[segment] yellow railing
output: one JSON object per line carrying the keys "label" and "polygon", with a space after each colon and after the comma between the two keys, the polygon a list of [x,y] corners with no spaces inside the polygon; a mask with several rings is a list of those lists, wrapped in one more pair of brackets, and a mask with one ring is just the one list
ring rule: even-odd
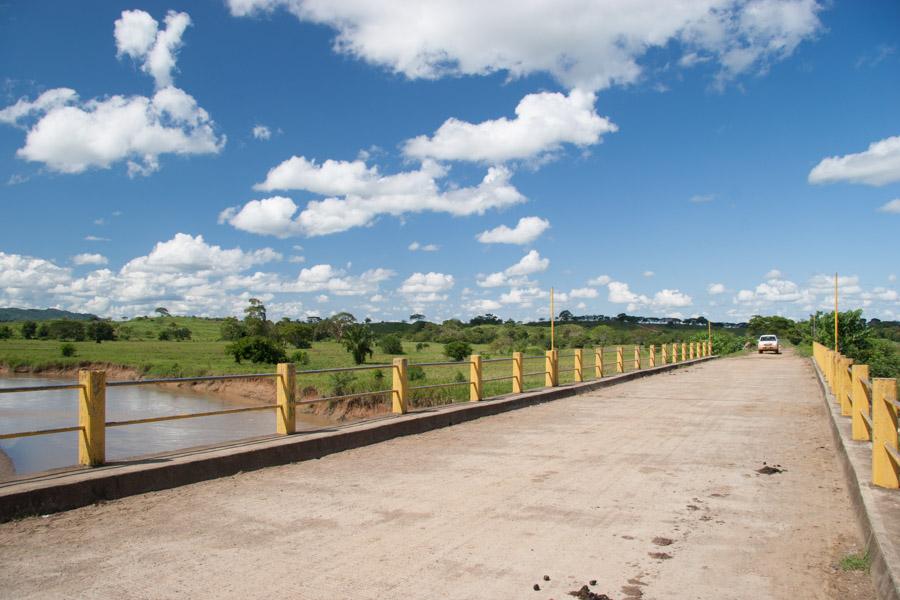
{"label": "yellow railing", "polygon": [[[297,372],[294,363],[277,364],[275,373],[266,373],[120,381],[107,381],[105,370],[79,370],[78,383],[0,388],[0,394],[78,389],[78,424],[74,426],[0,434],[0,440],[78,431],[78,463],[85,466],[97,466],[105,463],[106,428],[274,409],[276,418],[276,432],[281,435],[290,435],[296,432],[296,406],[316,403],[345,401],[357,398],[391,394],[391,413],[400,414],[408,413],[412,391],[465,385],[469,387],[469,401],[474,402],[485,400],[485,383],[510,380],[513,394],[525,391],[525,378],[543,375],[545,387],[560,386],[559,374],[572,372],[576,383],[603,378],[608,356],[615,356],[616,374],[626,373],[625,348],[617,345],[614,349],[594,348],[594,376],[590,377],[583,349],[575,349],[573,353],[561,356],[559,350],[546,351],[544,356],[525,356],[520,352],[514,352],[511,357],[483,359],[480,355],[472,355],[468,361],[409,364],[407,358],[395,358],[391,364],[383,364],[301,371]],[[246,407],[117,421],[106,421],[106,388],[114,387],[261,378],[275,378],[275,403]],[[297,376],[380,369],[392,369],[392,389],[301,400],[297,399]],[[633,346],[633,370],[681,362],[712,355],[711,341],[650,346],[647,364],[642,362],[643,350],[641,346]],[[469,364],[469,380],[416,386],[409,386],[409,367],[456,367]],[[484,378],[485,364],[512,362],[511,375]],[[539,359],[545,364],[542,370],[525,372],[525,362]],[[560,370],[560,358],[573,358],[573,367]]]}
{"label": "yellow railing", "polygon": [[897,381],[893,378],[869,378],[869,365],[856,365],[853,360],[818,343],[813,343],[814,359],[841,410],[841,414],[851,418],[851,436],[854,441],[872,441],[872,484],[882,487],[896,489],[900,488],[900,447],[898,443],[898,412],[900,405],[897,400]]}

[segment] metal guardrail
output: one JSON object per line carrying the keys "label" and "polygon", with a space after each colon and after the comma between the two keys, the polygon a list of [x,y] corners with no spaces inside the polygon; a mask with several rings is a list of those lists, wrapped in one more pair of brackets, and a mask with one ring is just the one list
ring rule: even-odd
{"label": "metal guardrail", "polygon": [[[484,384],[511,380],[513,393],[524,391],[524,381],[526,377],[545,376],[545,385],[559,386],[559,374],[574,372],[576,382],[585,381],[585,371],[594,370],[596,379],[604,376],[605,363],[603,357],[611,353],[616,356],[617,373],[625,371],[624,347],[618,346],[613,351],[600,347],[594,349],[595,365],[584,364],[584,351],[577,348],[573,354],[560,355],[558,351],[547,351],[544,356],[527,356],[515,352],[512,357],[501,357],[482,360],[478,354],[467,360],[409,364],[406,358],[397,358],[390,364],[379,364],[297,371],[292,363],[279,364],[275,372],[261,373],[108,381],[104,370],[79,370],[79,381],[71,383],[0,388],[0,394],[64,390],[79,390],[79,424],[74,426],[0,434],[0,440],[79,431],[79,464],[94,466],[105,463],[105,429],[109,428],[275,409],[277,433],[290,434],[295,432],[295,408],[299,406],[328,402],[342,402],[357,398],[391,395],[392,413],[402,414],[408,411],[412,392],[461,386],[470,387],[470,401],[484,401]],[[116,387],[196,383],[243,379],[276,379],[276,402],[271,404],[106,422],[106,389]],[[392,369],[392,389],[306,399],[297,399],[297,377],[338,372],[349,372],[381,369]],[[409,386],[409,367],[458,367],[466,365],[470,368],[469,380],[414,386]],[[512,362],[511,375],[483,377],[484,364],[503,363]],[[680,361],[675,349],[679,344],[674,344],[670,359],[664,350],[661,354],[664,364],[685,361],[687,344],[683,342]],[[527,360],[545,360],[546,368],[539,371],[525,372],[523,366]],[[696,356],[712,355],[710,344],[696,342]],[[574,358],[576,367],[559,370],[560,358]],[[655,364],[656,349],[651,345],[649,366]],[[644,364],[638,359],[634,367],[641,368]],[[643,354],[643,348],[636,348],[636,356]],[[691,343],[691,355],[693,359],[695,343]]]}
{"label": "metal guardrail", "polygon": [[851,417],[851,438],[858,441],[871,441],[872,471],[872,483],[876,486],[900,490],[900,447],[898,443],[898,415],[900,404],[896,399],[897,381],[892,378],[870,378],[868,365],[854,364],[853,360],[814,341],[813,346],[813,358],[834,397],[840,406],[842,416]]}

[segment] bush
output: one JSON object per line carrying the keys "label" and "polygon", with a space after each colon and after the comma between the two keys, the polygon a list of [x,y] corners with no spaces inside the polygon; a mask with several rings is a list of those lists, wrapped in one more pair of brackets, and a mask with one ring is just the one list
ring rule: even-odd
{"label": "bush", "polygon": [[422,351],[422,350],[430,347],[430,344],[426,342],[418,342],[415,347],[416,351]]}
{"label": "bush", "polygon": [[308,353],[302,350],[298,350],[293,353],[290,358],[291,362],[303,365],[308,365],[310,360]]}
{"label": "bush", "polygon": [[389,334],[381,338],[379,342],[379,346],[382,352],[386,354],[396,355],[404,353],[402,343],[399,337],[393,334]]}
{"label": "bush", "polygon": [[331,396],[342,396],[351,394],[355,390],[353,385],[356,381],[356,376],[350,372],[343,371],[334,373],[330,376],[331,386]]}
{"label": "bush", "polygon": [[410,366],[408,369],[408,380],[411,381],[423,380],[427,377],[423,368],[419,366]]}
{"label": "bush", "polygon": [[283,348],[278,342],[259,336],[253,336],[251,337],[246,337],[227,345],[225,349],[226,354],[232,355],[237,363],[241,363],[242,359],[246,359],[254,363],[260,363],[273,364],[281,362],[285,362],[287,358]]}
{"label": "bush", "polygon": [[22,323],[21,332],[23,339],[32,339],[36,336],[37,330],[37,323],[34,321],[26,321]]}
{"label": "bush", "polygon": [[455,361],[461,361],[472,354],[472,349],[469,343],[461,341],[452,341],[444,345],[444,354],[449,358]]}
{"label": "bush", "polygon": [[60,348],[62,356],[67,357],[72,357],[76,356],[76,348],[74,344],[68,343],[64,343],[66,344],[62,344]]}
{"label": "bush", "polygon": [[57,320],[49,322],[47,337],[62,340],[85,341],[85,328],[82,322],[78,321],[62,320]]}
{"label": "bush", "polygon": [[242,323],[234,317],[227,317],[222,323],[220,330],[221,339],[225,341],[236,341],[247,336],[247,333]]}
{"label": "bush", "polygon": [[12,337],[13,333],[12,329],[6,325],[2,325],[0,328],[0,339],[9,339]]}
{"label": "bush", "polygon": [[186,327],[178,327],[173,322],[170,327],[159,332],[158,337],[159,341],[181,341],[190,340],[192,336],[192,333],[190,329]]}
{"label": "bush", "polygon": [[88,338],[93,340],[97,343],[101,343],[103,341],[110,341],[115,340],[115,330],[112,324],[108,321],[95,321],[88,324],[86,328],[86,334]]}

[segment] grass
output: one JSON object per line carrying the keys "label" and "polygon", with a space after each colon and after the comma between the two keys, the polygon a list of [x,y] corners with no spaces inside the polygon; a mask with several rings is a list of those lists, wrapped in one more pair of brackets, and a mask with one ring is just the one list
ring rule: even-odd
{"label": "grass", "polygon": [[[64,369],[97,364],[109,364],[133,368],[146,377],[185,377],[222,374],[267,373],[274,371],[274,365],[237,363],[223,351],[228,342],[209,340],[213,335],[218,336],[218,323],[210,321],[213,326],[203,329],[197,327],[198,318],[189,324],[197,339],[181,342],[154,340],[154,332],[168,326],[169,318],[133,322],[147,341],[119,340],[98,344],[94,342],[64,342],[74,346],[76,354],[65,358],[61,352],[62,342],[54,340],[33,340],[13,339],[0,341],[0,363],[13,368],[21,367],[33,370]],[[308,351],[309,364],[298,365],[298,385],[304,396],[325,396],[386,390],[391,388],[391,368],[356,372],[338,379],[332,374],[306,374],[301,371],[355,366],[350,355],[337,341],[316,342]],[[469,364],[464,361],[457,365],[422,367],[423,378],[410,381],[410,387],[456,382],[461,384],[451,387],[410,391],[414,404],[422,406],[469,400]],[[404,356],[411,364],[447,361],[441,343],[430,343],[418,350],[416,342],[403,342]],[[524,378],[524,388],[529,389],[544,387],[544,362],[542,358],[525,361],[524,372],[542,372]],[[574,350],[560,350],[560,384],[574,383]],[[508,377],[512,375],[512,361],[505,360],[483,364],[483,378]],[[510,393],[512,388],[511,379],[485,382],[484,391],[487,397]],[[607,346],[604,355],[604,377],[616,373],[615,347]],[[585,349],[584,354],[584,379],[594,378],[594,349]],[[390,364],[395,356],[381,353],[377,349],[367,364]],[[624,371],[633,371],[633,346],[624,346]],[[510,357],[491,354],[487,345],[473,345],[473,352],[481,354],[484,359]],[[650,363],[646,347],[641,353],[641,363],[645,367]]]}
{"label": "grass", "polygon": [[840,560],[840,566],[843,571],[859,571],[868,572],[871,565],[871,559],[867,551],[866,553],[862,554],[857,553],[853,554],[849,554]]}

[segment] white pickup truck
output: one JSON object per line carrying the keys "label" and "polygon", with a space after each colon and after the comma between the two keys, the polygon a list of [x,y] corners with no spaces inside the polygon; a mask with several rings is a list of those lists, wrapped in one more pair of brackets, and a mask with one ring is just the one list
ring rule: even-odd
{"label": "white pickup truck", "polygon": [[780,347],[778,339],[776,335],[761,335],[758,340],[758,353],[762,354],[764,352],[773,352],[776,354],[780,354]]}

